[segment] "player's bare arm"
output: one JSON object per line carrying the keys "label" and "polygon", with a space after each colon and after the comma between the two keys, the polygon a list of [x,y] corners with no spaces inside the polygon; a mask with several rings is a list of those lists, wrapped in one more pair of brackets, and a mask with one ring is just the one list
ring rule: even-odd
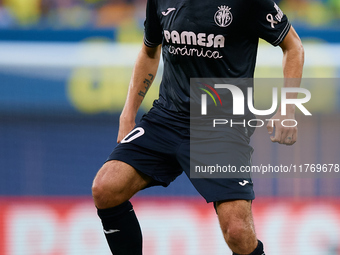
{"label": "player's bare arm", "polygon": [[[283,52],[283,61],[284,87],[299,87],[300,85],[303,70],[304,58],[304,50],[300,39],[292,26],[287,35],[283,41],[280,45]],[[269,134],[273,134],[274,129],[273,126],[275,127],[275,134],[272,136],[270,138],[272,142],[277,142],[281,144],[291,145],[295,143],[297,139],[298,132],[297,127],[285,127],[280,124],[282,119],[295,119],[295,105],[287,105],[286,116],[282,116],[280,107],[272,118],[274,121],[268,123],[267,127]],[[297,98],[297,93],[288,93],[286,98]],[[287,122],[286,125],[288,126],[292,126],[295,124]]]}
{"label": "player's bare arm", "polygon": [[147,46],[143,44],[142,48],[139,53],[136,61],[131,79],[125,104],[122,112],[120,116],[119,130],[117,140],[118,143],[134,128],[135,124],[135,118],[138,110],[140,106],[156,75],[159,63],[161,49],[161,45],[152,48]]}

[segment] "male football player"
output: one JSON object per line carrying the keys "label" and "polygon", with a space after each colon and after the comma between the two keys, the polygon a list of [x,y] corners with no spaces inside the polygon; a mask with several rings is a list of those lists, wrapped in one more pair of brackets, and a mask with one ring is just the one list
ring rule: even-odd
{"label": "male football player", "polygon": [[[129,199],[140,190],[155,185],[167,186],[184,171],[190,179],[189,169],[190,147],[190,78],[201,77],[253,78],[259,37],[276,46],[280,46],[283,52],[283,73],[285,78],[301,78],[304,59],[304,51],[299,37],[279,7],[271,0],[211,0],[207,1],[181,0],[148,0],[146,14],[144,42],[135,64],[124,108],[120,116],[117,145],[95,177],[92,188],[94,201],[103,225],[105,234],[112,253],[116,255],[135,255],[142,254],[142,236],[139,224]],[[239,184],[240,180],[231,178],[220,179],[191,178],[191,182],[207,202],[213,202],[225,240],[234,254],[264,255],[263,243],[257,239],[254,228],[251,207],[252,201],[255,197],[251,180]],[[225,154],[225,158],[240,166],[249,164],[252,150],[249,144],[250,130],[244,133],[230,129],[233,138],[224,142],[229,148]],[[136,126],[135,119],[138,109],[156,74],[161,52],[163,57],[164,69],[158,100],[155,100],[152,108]],[[274,121],[275,134],[272,127],[268,125],[271,141],[289,145],[293,144],[297,138],[297,127],[282,127],[279,121]],[[295,110],[293,105],[288,105],[286,119],[294,119]],[[299,82],[286,82],[284,86],[299,86]],[[279,109],[272,119],[283,119]],[[297,94],[289,94],[293,98]]]}

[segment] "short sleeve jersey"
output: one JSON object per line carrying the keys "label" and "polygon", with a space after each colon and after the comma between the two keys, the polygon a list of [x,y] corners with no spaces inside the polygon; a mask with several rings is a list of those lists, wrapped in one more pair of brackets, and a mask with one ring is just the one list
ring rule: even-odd
{"label": "short sleeve jersey", "polygon": [[144,40],[145,46],[154,47],[162,43],[162,53],[164,65],[164,70],[160,90],[159,99],[154,104],[168,111],[189,115],[190,103],[190,78],[211,78],[215,77],[222,78],[252,78],[254,73],[259,37],[276,46],[281,43],[290,29],[290,24],[287,18],[272,0],[154,0],[148,0],[146,14]]}

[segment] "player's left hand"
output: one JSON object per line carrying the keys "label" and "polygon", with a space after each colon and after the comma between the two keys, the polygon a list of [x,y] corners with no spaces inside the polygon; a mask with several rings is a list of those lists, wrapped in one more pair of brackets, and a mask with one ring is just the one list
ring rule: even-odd
{"label": "player's left hand", "polygon": [[[284,125],[283,127],[282,122],[282,121],[286,119],[291,119],[295,120],[295,118],[294,114],[283,116],[278,111],[270,120],[267,125],[267,129],[269,134],[271,135],[270,138],[272,142],[276,142],[280,144],[293,145],[297,140],[298,130],[296,126],[294,127],[295,123],[297,122],[285,120]],[[275,132],[274,134],[274,130],[275,128]]]}

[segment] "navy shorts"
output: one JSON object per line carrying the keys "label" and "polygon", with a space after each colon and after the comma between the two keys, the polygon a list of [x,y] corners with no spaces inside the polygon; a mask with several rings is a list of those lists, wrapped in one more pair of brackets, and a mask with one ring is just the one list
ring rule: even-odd
{"label": "navy shorts", "polygon": [[[214,202],[226,200],[237,199],[253,200],[255,197],[253,189],[253,184],[249,174],[247,178],[190,178],[190,129],[181,125],[177,125],[172,121],[156,113],[160,110],[152,108],[149,113],[145,114],[133,130],[118,144],[110,155],[107,160],[118,160],[127,163],[139,171],[151,177],[153,180],[148,187],[158,185],[167,186],[179,176],[184,171],[198,192],[205,198],[207,202]],[[237,165],[249,165],[251,161],[251,156],[252,148],[244,138],[241,133],[236,131],[232,136],[238,142],[229,141],[230,147],[225,154],[225,158]],[[247,153],[243,153],[246,149]]]}

